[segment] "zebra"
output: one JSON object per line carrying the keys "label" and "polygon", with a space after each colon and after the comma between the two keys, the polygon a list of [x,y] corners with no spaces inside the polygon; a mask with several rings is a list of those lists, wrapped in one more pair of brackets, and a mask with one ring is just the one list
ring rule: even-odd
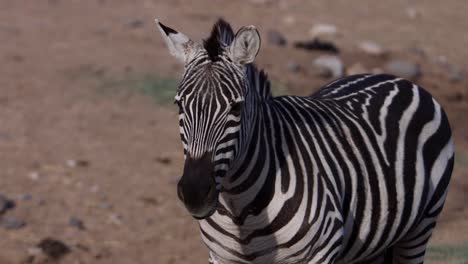
{"label": "zebra", "polygon": [[254,26],[244,26],[235,34],[229,23],[221,19],[215,23],[210,36],[201,43],[193,41],[185,35],[161,23],[156,18],[156,24],[171,54],[184,64],[184,73],[175,97],[175,104],[179,107],[178,123],[185,161],[182,175],[177,185],[177,194],[190,214],[198,221],[202,239],[209,251],[209,263],[217,264],[248,263],[423,263],[426,247],[444,204],[454,162],[454,149],[449,122],[443,109],[427,91],[408,80],[385,74],[363,74],[346,77],[333,81],[309,96],[272,96],[268,75],[253,64],[261,45],[260,34]]}

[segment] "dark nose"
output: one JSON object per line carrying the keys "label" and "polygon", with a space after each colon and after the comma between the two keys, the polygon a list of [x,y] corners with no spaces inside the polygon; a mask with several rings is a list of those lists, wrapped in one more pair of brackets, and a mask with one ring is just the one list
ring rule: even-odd
{"label": "dark nose", "polygon": [[184,173],[177,185],[177,193],[179,198],[184,204],[190,213],[197,218],[201,218],[205,215],[212,211],[217,201],[217,195],[216,184],[214,180],[214,168],[210,154],[206,154],[200,158],[196,159],[187,156],[184,167]]}

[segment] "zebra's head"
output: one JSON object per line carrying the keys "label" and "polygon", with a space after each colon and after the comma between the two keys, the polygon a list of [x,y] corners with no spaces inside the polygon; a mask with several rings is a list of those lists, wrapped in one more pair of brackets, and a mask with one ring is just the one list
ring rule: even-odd
{"label": "zebra's head", "polygon": [[255,59],[260,47],[260,35],[254,26],[242,27],[235,35],[229,24],[221,19],[216,23],[209,38],[200,43],[193,41],[183,34],[156,21],[157,25],[171,53],[185,65],[184,74],[175,97],[175,102],[179,108],[179,122],[181,139],[183,144],[185,157],[184,171],[177,188],[179,197],[193,217],[201,219],[211,216],[216,210],[222,177],[230,167],[238,153],[240,141],[242,119],[248,118],[245,101],[249,92],[249,83],[246,76],[247,65]]}

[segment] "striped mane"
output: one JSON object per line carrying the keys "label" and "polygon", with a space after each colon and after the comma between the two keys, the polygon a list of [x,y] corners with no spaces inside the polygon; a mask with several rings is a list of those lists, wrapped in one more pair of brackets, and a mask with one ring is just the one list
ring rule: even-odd
{"label": "striped mane", "polygon": [[[235,35],[233,30],[230,24],[221,18],[214,24],[211,33],[209,37],[203,41],[203,45],[208,54],[209,58],[214,62],[219,61],[224,49],[230,45],[234,39]],[[267,99],[272,97],[270,86],[270,82],[268,79],[267,75],[263,70],[259,70],[254,64],[249,64],[245,66],[246,74],[250,87],[254,87],[261,98]]]}
{"label": "striped mane", "polygon": [[222,19],[219,19],[214,25],[210,35],[207,39],[203,41],[203,45],[212,61],[217,61],[220,59],[219,57],[222,53],[224,49],[230,45],[234,39],[235,36],[232,28],[229,23]]}

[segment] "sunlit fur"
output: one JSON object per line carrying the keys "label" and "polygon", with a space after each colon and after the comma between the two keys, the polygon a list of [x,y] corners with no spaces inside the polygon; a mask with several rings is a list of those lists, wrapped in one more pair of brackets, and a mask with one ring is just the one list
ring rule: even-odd
{"label": "sunlit fur", "polygon": [[[217,210],[212,216],[199,221],[203,241],[210,250],[210,263],[372,263],[385,260],[389,263],[423,263],[426,246],[444,203],[453,166],[454,154],[451,132],[446,115],[440,106],[426,91],[410,82],[390,75],[357,75],[334,81],[309,97],[288,96],[272,97],[266,75],[251,65],[236,65],[230,60],[226,50],[234,36],[224,23],[215,25],[214,36],[186,67],[176,98],[180,108],[179,123],[185,154],[195,158],[207,153],[213,152],[217,182],[222,186]],[[233,106],[240,102],[239,112],[233,113]]]}

